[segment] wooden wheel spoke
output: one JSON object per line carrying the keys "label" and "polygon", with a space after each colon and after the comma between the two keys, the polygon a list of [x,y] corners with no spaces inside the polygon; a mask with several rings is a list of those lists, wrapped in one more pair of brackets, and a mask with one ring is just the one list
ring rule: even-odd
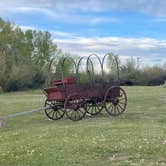
{"label": "wooden wheel spoke", "polygon": [[96,107],[92,107],[92,113],[95,113],[96,111]]}
{"label": "wooden wheel spoke", "polygon": [[97,104],[96,107],[97,112],[101,110],[100,109]]}
{"label": "wooden wheel spoke", "polygon": [[56,111],[56,115],[58,116],[58,115],[62,116],[61,112],[60,111]]}
{"label": "wooden wheel spoke", "polygon": [[52,119],[53,115],[53,110],[51,110],[48,112],[47,110],[46,114],[49,119]]}
{"label": "wooden wheel spoke", "polygon": [[91,113],[94,113],[94,107],[92,106],[90,110]]}
{"label": "wooden wheel spoke", "polygon": [[116,114],[115,110],[115,106],[114,105],[112,111],[115,115]]}
{"label": "wooden wheel spoke", "polygon": [[114,105],[112,103],[111,109],[108,109],[112,112],[114,112]]}
{"label": "wooden wheel spoke", "polygon": [[91,110],[92,115],[94,112],[94,107],[92,105]]}
{"label": "wooden wheel spoke", "polygon": [[55,115],[56,119],[58,117],[57,113],[58,113],[56,110]]}
{"label": "wooden wheel spoke", "polygon": [[60,114],[61,117],[61,115],[59,111],[55,111],[56,112],[56,116],[57,118]]}
{"label": "wooden wheel spoke", "polygon": [[119,101],[125,100],[125,98],[118,98]]}
{"label": "wooden wheel spoke", "polygon": [[99,106],[100,105],[96,104],[96,109],[99,110],[100,110]]}
{"label": "wooden wheel spoke", "polygon": [[114,110],[115,116],[117,113],[117,105],[116,107],[115,105]]}
{"label": "wooden wheel spoke", "polygon": [[49,115],[54,111],[52,110],[47,114]]}
{"label": "wooden wheel spoke", "polygon": [[69,113],[70,112],[72,112],[72,109],[67,109],[66,111]]}
{"label": "wooden wheel spoke", "polygon": [[124,96],[123,91],[120,91],[120,96],[123,97]]}
{"label": "wooden wheel spoke", "polygon": [[75,111],[70,110],[71,113],[70,116],[73,117]]}
{"label": "wooden wheel spoke", "polygon": [[96,106],[95,104],[94,110],[95,114],[97,112],[96,107]]}
{"label": "wooden wheel spoke", "polygon": [[126,103],[120,102],[118,103],[125,105],[126,105]]}
{"label": "wooden wheel spoke", "polygon": [[97,104],[96,107],[97,105],[98,110],[102,109],[99,107],[102,107]]}
{"label": "wooden wheel spoke", "polygon": [[54,117],[55,111],[53,111],[52,116],[53,119]]}
{"label": "wooden wheel spoke", "polygon": [[112,109],[113,103],[110,104],[110,105],[110,106],[107,107],[108,111],[111,107]]}
{"label": "wooden wheel spoke", "polygon": [[79,113],[80,111],[83,115],[85,113],[83,112],[82,111],[79,107],[78,111],[79,109]]}
{"label": "wooden wheel spoke", "polygon": [[87,107],[87,111],[88,111],[92,108],[91,107],[92,106]]}
{"label": "wooden wheel spoke", "polygon": [[120,112],[117,104],[117,109],[119,114]]}
{"label": "wooden wheel spoke", "polygon": [[81,117],[79,113],[79,111],[76,111],[76,112],[79,117],[80,119]]}
{"label": "wooden wheel spoke", "polygon": [[123,111],[124,109],[119,103],[118,105]]}
{"label": "wooden wheel spoke", "polygon": [[75,111],[74,114],[75,120],[77,120],[77,111]]}

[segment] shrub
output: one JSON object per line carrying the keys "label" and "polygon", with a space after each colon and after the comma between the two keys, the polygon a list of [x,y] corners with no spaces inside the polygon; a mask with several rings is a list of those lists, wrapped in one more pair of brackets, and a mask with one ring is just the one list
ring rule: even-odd
{"label": "shrub", "polygon": [[3,93],[3,90],[1,86],[0,87],[0,94]]}

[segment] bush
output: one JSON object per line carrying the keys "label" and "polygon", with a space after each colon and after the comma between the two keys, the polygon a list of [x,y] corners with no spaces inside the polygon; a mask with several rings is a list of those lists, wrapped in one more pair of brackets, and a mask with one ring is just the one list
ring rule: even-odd
{"label": "bush", "polygon": [[3,90],[1,86],[0,87],[0,94],[3,93]]}
{"label": "bush", "polygon": [[[160,67],[156,66],[148,67],[141,68],[139,69],[132,67],[132,70],[127,69],[131,67],[127,66],[124,65],[121,69],[121,85],[139,85],[152,86],[164,84],[166,76],[166,72],[162,66]],[[127,65],[129,65],[128,63]]]}
{"label": "bush", "polygon": [[163,87],[166,88],[166,81],[164,81]]}

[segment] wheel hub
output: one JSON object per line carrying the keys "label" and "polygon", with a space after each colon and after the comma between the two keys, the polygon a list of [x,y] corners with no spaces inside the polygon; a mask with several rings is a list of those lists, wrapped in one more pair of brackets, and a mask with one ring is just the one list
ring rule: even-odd
{"label": "wheel hub", "polygon": [[52,108],[55,112],[58,108],[58,106],[54,105],[53,104]]}
{"label": "wheel hub", "polygon": [[112,102],[115,106],[116,105],[119,103],[119,99],[117,98],[113,98]]}
{"label": "wheel hub", "polygon": [[74,105],[72,106],[74,111],[76,111],[80,108],[79,104]]}

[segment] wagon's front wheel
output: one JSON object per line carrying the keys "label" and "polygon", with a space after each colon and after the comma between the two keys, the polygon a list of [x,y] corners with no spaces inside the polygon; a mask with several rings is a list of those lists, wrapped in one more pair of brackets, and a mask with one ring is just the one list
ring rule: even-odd
{"label": "wagon's front wheel", "polygon": [[65,112],[63,107],[63,103],[58,103],[55,101],[50,101],[46,100],[45,103],[45,113],[48,118],[52,120],[58,120],[62,118],[64,116]]}
{"label": "wagon's front wheel", "polygon": [[66,100],[64,106],[66,113],[67,117],[73,121],[78,121],[84,118],[84,117],[86,113],[86,103],[84,99],[84,98],[77,94],[71,94],[73,95],[69,95]]}
{"label": "wagon's front wheel", "polygon": [[127,96],[124,90],[120,87],[110,87],[106,92],[104,100],[105,106],[106,111],[112,116],[116,116],[121,114],[125,111],[127,104]]}

